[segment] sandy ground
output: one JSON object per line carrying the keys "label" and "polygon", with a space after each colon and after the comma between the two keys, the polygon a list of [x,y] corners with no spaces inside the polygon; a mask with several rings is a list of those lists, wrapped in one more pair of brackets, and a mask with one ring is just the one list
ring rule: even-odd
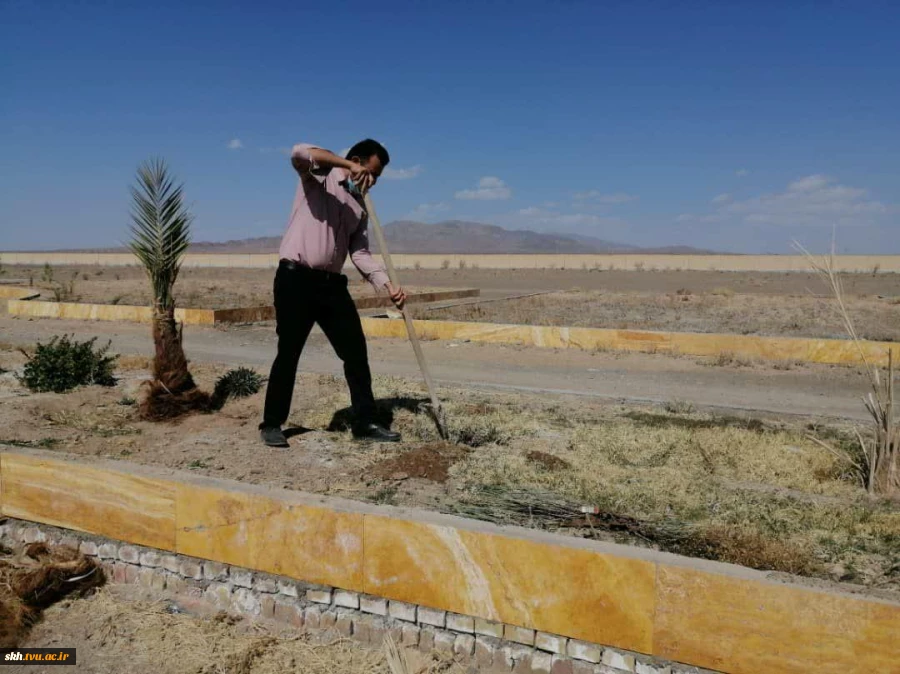
{"label": "sandy ground", "polygon": [[[139,267],[103,267],[87,266],[61,266],[52,268],[52,280],[48,280],[43,267],[7,266],[5,279],[22,279],[27,287],[31,283],[41,294],[40,300],[55,301],[58,293],[61,301],[145,306],[149,304],[151,291],[145,273]],[[221,309],[272,305],[273,269],[204,269],[184,268],[180,273],[175,289],[176,302],[179,307]],[[376,292],[372,286],[360,278],[357,273],[348,273],[350,293],[355,297],[374,296]],[[425,292],[431,288],[407,285],[407,292]]]}
{"label": "sandy ground", "polygon": [[[846,330],[834,299],[807,295],[735,294],[727,287],[707,293],[696,294],[684,288],[666,295],[642,292],[570,291],[502,301],[465,303],[451,308],[418,310],[419,317],[435,320],[476,321],[480,322],[710,333],[721,333],[800,337],[846,338]],[[861,338],[879,341],[900,341],[900,300],[879,299],[873,296],[851,296],[847,302],[848,310]]]}
{"label": "sandy ground", "polygon": [[[846,423],[833,425],[775,415],[731,416],[697,410],[687,401],[672,400],[660,406],[521,392],[488,392],[467,387],[441,388],[455,443],[443,444],[420,405],[428,399],[417,379],[377,376],[374,384],[383,420],[404,434],[399,446],[354,442],[347,429],[349,398],[341,376],[303,373],[298,380],[291,418],[291,450],[275,450],[260,445],[256,430],[264,393],[231,402],[215,415],[193,415],[176,423],[154,424],[137,420],[135,404],[149,363],[141,357],[122,358],[117,387],[87,387],[68,394],[29,393],[13,378],[26,359],[17,351],[0,351],[0,416],[0,443],[71,453],[87,461],[97,457],[160,465],[253,483],[361,500],[471,515],[460,508],[481,486],[497,484],[551,493],[576,503],[594,503],[625,517],[695,531],[704,545],[664,548],[772,570],[856,583],[870,591],[896,593],[900,588],[900,504],[868,500],[834,458],[805,436],[811,431],[830,442],[843,442],[849,431]],[[209,390],[228,365],[196,362],[191,368],[200,385]],[[625,530],[603,539],[646,545],[646,534]],[[565,528],[562,533],[597,536],[597,531]],[[741,532],[739,540],[720,540],[723,532]]]}
{"label": "sandy ground", "polygon": [[[78,664],[73,667],[19,665],[4,669],[40,674],[57,674],[61,671],[85,674],[279,674],[300,671],[304,674],[391,674],[383,651],[340,639],[316,640],[272,623],[236,619],[223,614],[195,615],[184,612],[175,600],[148,596],[139,588],[127,586],[109,586],[87,597],[65,600],[49,608],[20,647],[37,648],[76,648]],[[435,654],[425,656],[414,651],[404,651],[417,674],[462,674],[463,669]]]}

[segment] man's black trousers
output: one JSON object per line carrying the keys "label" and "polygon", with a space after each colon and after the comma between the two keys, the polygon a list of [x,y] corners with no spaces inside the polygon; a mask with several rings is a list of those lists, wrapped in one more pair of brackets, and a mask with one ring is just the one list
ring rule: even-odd
{"label": "man's black trousers", "polygon": [[346,275],[310,269],[282,260],[279,265],[274,282],[274,297],[278,342],[277,356],[272,366],[267,387],[262,427],[283,426],[289,415],[299,358],[313,325],[318,324],[343,363],[345,375],[350,391],[355,423],[364,424],[374,421],[375,407],[366,343],[358,312],[349,293]]}

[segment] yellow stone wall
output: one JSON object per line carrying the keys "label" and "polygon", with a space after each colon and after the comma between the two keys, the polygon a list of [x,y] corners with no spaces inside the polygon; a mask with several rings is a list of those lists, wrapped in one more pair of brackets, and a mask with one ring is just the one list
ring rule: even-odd
{"label": "yellow stone wall", "polygon": [[[606,255],[513,255],[395,254],[391,258],[397,268],[413,268],[416,264],[425,269],[438,269],[445,265],[457,270],[461,263],[468,268],[517,269],[551,268],[562,269],[596,269],[639,270],[648,271],[670,269],[690,270],[755,271],[809,271],[808,261],[802,255],[650,255],[646,254]],[[126,266],[139,264],[131,254],[89,253],[4,253],[0,252],[0,257],[4,264],[57,265],[78,265],[93,264],[109,266]],[[188,267],[252,267],[274,268],[278,261],[278,254],[188,254],[183,264]],[[836,255],[836,267],[839,271],[858,272],[900,272],[900,255]]]}
{"label": "yellow stone wall", "polygon": [[736,674],[863,674],[897,672],[900,659],[900,603],[768,580],[764,574],[738,567],[511,527],[501,527],[427,512],[377,506],[256,486],[120,462],[80,462],[59,453],[4,448],[0,455],[0,514],[106,536],[118,540],[441,609],[576,638]]}
{"label": "yellow stone wall", "polygon": [[[492,324],[488,323],[417,320],[412,322],[419,337],[436,340],[464,340],[555,348],[576,348],[586,350],[614,350],[699,356],[716,356],[724,352],[735,356],[775,361],[788,360],[833,364],[861,364],[860,347],[871,364],[886,365],[889,350],[893,350],[895,361],[900,358],[900,343],[865,341],[858,347],[850,340],[775,337],[725,334],[660,332],[649,331]],[[406,338],[406,328],[403,320],[365,317],[361,321],[367,337]]]}
{"label": "yellow stone wall", "polygon": [[25,288],[10,286],[0,285],[0,299],[22,299],[26,297],[31,297],[39,295],[39,291],[32,288]]}
{"label": "yellow stone wall", "polygon": [[[9,315],[37,318],[52,318],[84,320],[125,321],[147,323],[152,322],[152,311],[149,307],[99,304],[9,300],[7,304],[7,311]],[[175,319],[186,324],[212,325],[215,321],[215,314],[214,310],[175,308]]]}
{"label": "yellow stone wall", "polygon": [[[148,323],[152,321],[152,311],[149,307],[139,306],[78,303],[38,302],[10,299],[7,304],[7,314],[33,318],[58,318],[80,320],[122,321]],[[175,319],[187,325],[212,325],[216,323],[243,322],[274,320],[275,314],[274,306],[229,309],[205,309],[175,308]],[[407,300],[410,304],[480,296],[480,289],[465,288],[449,290],[410,294]],[[373,296],[354,299],[357,308],[364,309],[391,306],[391,298],[384,296]],[[9,293],[18,297],[24,296],[20,288],[17,293]],[[4,289],[0,285],[0,299]]]}

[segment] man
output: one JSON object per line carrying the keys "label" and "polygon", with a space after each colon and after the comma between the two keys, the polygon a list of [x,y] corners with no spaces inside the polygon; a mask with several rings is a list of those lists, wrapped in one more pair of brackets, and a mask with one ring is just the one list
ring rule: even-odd
{"label": "man", "polygon": [[372,257],[368,249],[367,224],[363,195],[374,185],[389,160],[388,152],[376,141],[368,139],[355,144],[344,158],[310,144],[295,145],[290,159],[300,177],[290,219],[280,247],[280,260],[274,283],[278,348],[268,381],[263,420],[259,427],[262,441],[272,447],[289,447],[281,427],[288,418],[299,358],[313,325],[318,324],[343,362],[346,379],[350,390],[354,420],[352,430],[356,438],[395,442],[400,440],[400,435],[377,424],[366,343],[358,313],[348,290],[347,279],[341,272],[348,253],[357,269],[378,291],[385,289],[397,307],[402,308],[406,299],[404,289],[392,287],[384,270]]}

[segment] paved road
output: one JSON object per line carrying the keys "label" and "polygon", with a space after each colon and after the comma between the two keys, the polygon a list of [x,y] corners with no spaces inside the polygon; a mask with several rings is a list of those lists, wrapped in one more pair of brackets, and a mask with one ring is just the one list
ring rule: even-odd
{"label": "paved road", "polygon": [[[664,402],[675,400],[689,401],[700,407],[751,410],[816,417],[866,418],[860,397],[865,391],[865,380],[855,369],[820,366],[784,371],[762,368],[713,367],[688,358],[638,354],[592,354],[574,350],[553,350],[514,346],[430,341],[422,344],[437,383],[538,392],[550,395],[580,395],[612,400]],[[134,324],[41,319],[27,320],[0,316],[0,341],[28,345],[56,334],[70,333],[82,338],[97,336],[102,340],[112,339],[114,351],[124,354],[153,354],[149,326]],[[188,327],[185,331],[185,349],[193,360],[268,367],[275,353],[274,327],[265,324],[224,328]],[[373,373],[418,378],[419,373],[410,345],[404,340],[369,340]],[[321,332],[314,331],[301,361],[303,371],[340,374],[341,366]]]}

